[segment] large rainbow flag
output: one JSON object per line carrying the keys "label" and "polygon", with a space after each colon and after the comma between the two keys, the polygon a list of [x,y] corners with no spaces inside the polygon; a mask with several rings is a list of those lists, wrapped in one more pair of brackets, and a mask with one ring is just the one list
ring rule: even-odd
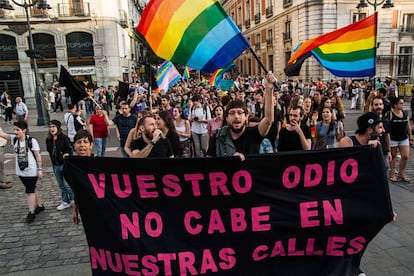
{"label": "large rainbow flag", "polygon": [[217,69],[222,68],[229,64],[236,58],[246,49],[250,47],[249,43],[218,1],[214,0],[151,0],[144,9],[142,16],[137,29],[144,37],[156,55],[160,57],[178,64],[185,65],[197,70],[212,73]]}
{"label": "large rainbow flag", "polygon": [[320,63],[320,64],[334,75],[341,77],[366,77],[375,75],[376,55],[377,16],[377,13],[376,13],[364,19],[337,30],[306,41],[298,45],[288,63],[293,64],[306,54],[311,53]]}
{"label": "large rainbow flag", "polygon": [[183,74],[183,78],[186,80],[189,80],[190,78],[190,71],[188,66],[185,66]]}
{"label": "large rainbow flag", "polygon": [[153,93],[158,94],[161,89],[165,91],[165,93],[167,93],[169,89],[181,79],[181,75],[172,63],[172,62],[168,61],[164,61],[159,67],[156,74],[156,80],[158,87],[155,91],[156,92]]}
{"label": "large rainbow flag", "polygon": [[218,86],[220,81],[223,77],[224,73],[228,71],[234,67],[235,67],[235,65],[232,61],[232,63],[223,68],[219,69],[216,70],[212,75],[209,80],[210,85],[213,86],[217,87]]}

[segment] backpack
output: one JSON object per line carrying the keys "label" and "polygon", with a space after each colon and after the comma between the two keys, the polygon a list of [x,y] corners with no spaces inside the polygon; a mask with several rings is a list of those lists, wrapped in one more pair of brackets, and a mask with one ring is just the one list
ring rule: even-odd
{"label": "backpack", "polygon": [[[33,153],[32,146],[33,146],[32,141],[33,137],[31,137],[28,135],[27,134],[25,138],[28,143],[26,144],[30,151]],[[13,142],[13,146],[17,147],[15,146],[17,146],[17,141],[18,141],[17,137],[14,137]]]}
{"label": "backpack", "polygon": [[[84,129],[84,125],[82,124],[78,121],[78,117],[81,117],[75,113],[71,113],[73,117],[74,125],[76,132],[81,129]],[[83,121],[85,121],[82,118],[80,119]]]}

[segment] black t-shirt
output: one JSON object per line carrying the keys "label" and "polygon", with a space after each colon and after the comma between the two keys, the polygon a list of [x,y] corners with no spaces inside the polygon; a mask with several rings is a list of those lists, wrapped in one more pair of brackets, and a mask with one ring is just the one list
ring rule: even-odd
{"label": "black t-shirt", "polygon": [[180,151],[179,136],[176,132],[169,130],[166,136],[166,137],[169,141],[172,147],[173,153],[175,157],[178,157]]}
{"label": "black t-shirt", "polygon": [[[242,135],[236,140],[232,140],[236,150],[236,152],[242,153],[246,155],[251,154],[259,154],[259,148],[260,144],[263,139],[258,130],[258,125],[253,127],[246,127]],[[207,155],[210,156],[216,156],[216,138],[214,135],[210,141],[209,147]]]}
{"label": "black t-shirt", "polygon": [[[279,138],[278,151],[291,151],[304,150],[298,133],[294,131],[290,131],[285,128],[281,128],[279,135]],[[301,128],[303,133],[306,139],[311,139],[311,134],[310,129],[307,125],[303,124],[301,124]]]}
{"label": "black t-shirt", "polygon": [[[173,156],[173,152],[172,147],[168,139],[160,139],[153,147],[150,153],[147,157],[148,158],[160,158]],[[142,137],[141,137],[136,140],[131,141],[131,151],[134,150],[141,150],[145,148],[148,144],[146,143]]]}
{"label": "black t-shirt", "polygon": [[128,136],[130,130],[135,127],[136,122],[137,118],[136,115],[132,114],[130,116],[126,117],[121,114],[118,114],[113,120],[114,124],[117,126],[120,136],[120,144],[122,147],[124,146]]}

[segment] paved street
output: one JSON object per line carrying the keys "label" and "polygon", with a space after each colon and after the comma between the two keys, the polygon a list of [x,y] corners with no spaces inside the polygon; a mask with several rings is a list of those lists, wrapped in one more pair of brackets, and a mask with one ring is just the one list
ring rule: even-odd
{"label": "paved street", "polygon": [[[88,249],[82,225],[74,225],[71,221],[71,210],[56,211],[56,207],[60,202],[59,190],[50,167],[50,162],[47,155],[43,154],[45,173],[40,185],[40,191],[45,204],[46,210],[37,216],[35,221],[29,225],[24,224],[27,211],[23,186],[18,178],[14,176],[14,159],[10,145],[6,145],[6,178],[14,183],[12,189],[0,190],[0,206],[1,210],[0,219],[0,275],[91,275],[89,261]],[[409,186],[403,183],[392,183],[390,188],[394,210],[399,214],[397,222],[388,224],[369,245],[363,258],[361,267],[368,275],[401,276],[414,274],[414,186]],[[30,126],[32,136],[40,139],[40,143],[44,152],[44,141],[47,131],[46,127]],[[348,116],[345,125],[350,132],[355,129],[355,122],[360,111],[348,111]],[[107,156],[120,156],[117,147],[118,143],[115,139],[111,139]],[[414,154],[411,152],[407,173],[410,178],[414,180]],[[0,126],[6,131],[10,132],[12,128],[0,120]],[[50,117],[62,120],[63,113],[53,113]],[[35,125],[35,119],[32,120],[31,125]]]}

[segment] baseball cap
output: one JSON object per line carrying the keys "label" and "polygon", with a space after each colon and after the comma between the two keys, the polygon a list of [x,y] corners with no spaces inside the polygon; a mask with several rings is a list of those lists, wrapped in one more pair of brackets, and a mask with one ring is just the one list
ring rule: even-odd
{"label": "baseball cap", "polygon": [[382,121],[375,112],[367,112],[359,117],[357,120],[358,129],[354,132],[357,134],[363,134],[367,129],[367,128],[376,126],[378,123],[382,122]]}
{"label": "baseball cap", "polygon": [[53,120],[49,121],[49,125],[48,123],[49,126],[53,125],[57,127],[58,128],[62,127],[61,126],[61,122],[58,120]]}

